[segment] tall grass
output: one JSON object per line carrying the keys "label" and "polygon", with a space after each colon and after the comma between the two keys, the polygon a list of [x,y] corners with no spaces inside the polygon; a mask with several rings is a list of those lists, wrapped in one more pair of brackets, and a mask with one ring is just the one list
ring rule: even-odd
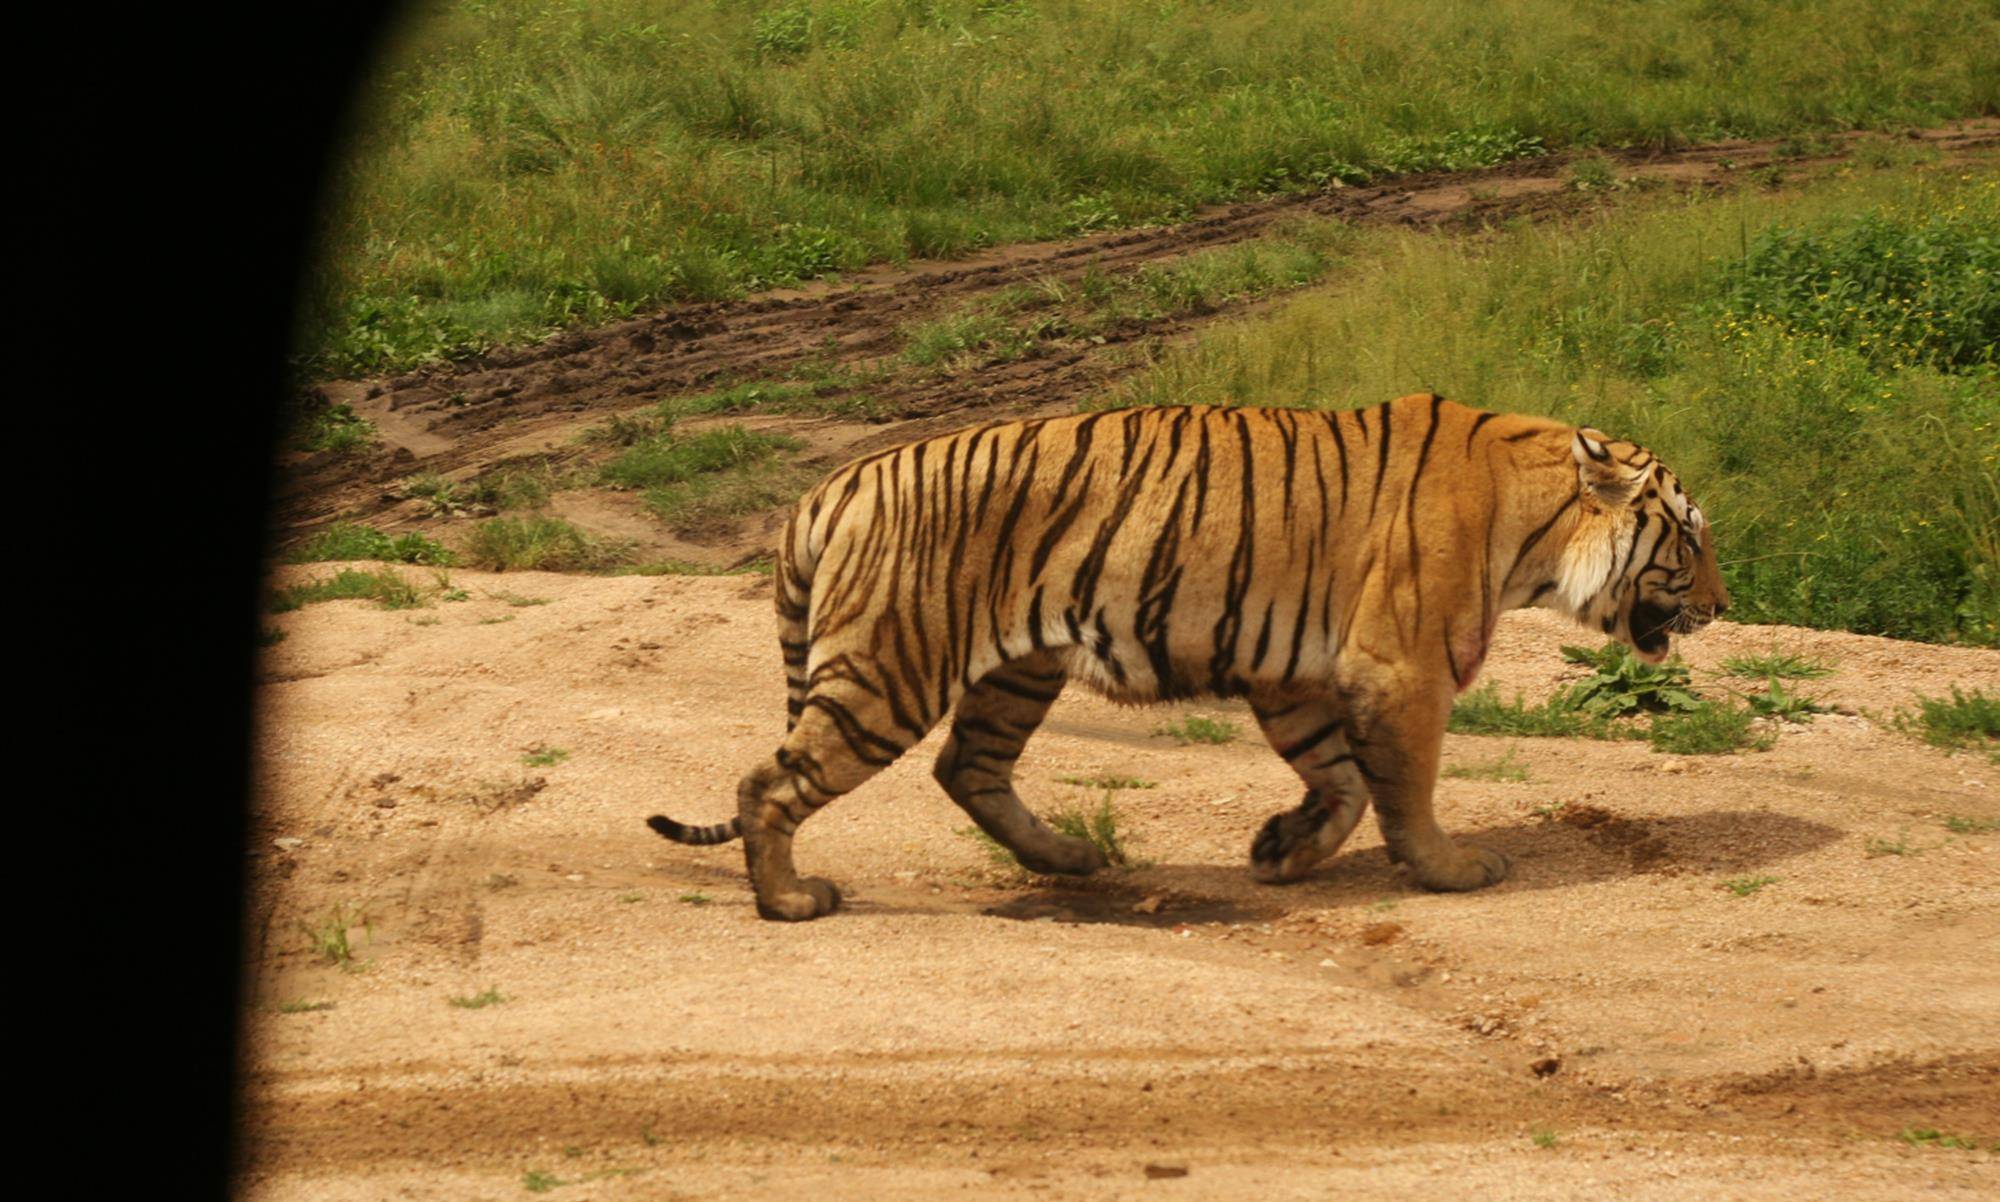
{"label": "tall grass", "polygon": [[1714,520],[1736,618],[2000,646],[2000,187],[1990,170],[1851,175],[1787,194],[1741,194],[1720,200],[1659,200],[1583,223],[1508,230],[1480,240],[1446,240],[1410,232],[1376,232],[1335,291],[1299,296],[1270,318],[1216,328],[1132,380],[1110,404],[1239,403],[1349,407],[1427,388],[1484,408],[1551,414],[1645,443],[1672,465]]}
{"label": "tall grass", "polygon": [[583,4],[464,0],[419,5],[367,90],[365,131],[348,154],[324,230],[325,262],[303,343],[320,372],[385,370],[670,299],[717,297],[877,261],[952,254],[983,245],[1173,218],[1204,202],[1417,169],[1473,167],[1568,144],[1669,144],[1731,136],[1919,122],[2000,110],[2000,17],[1985,1],[1499,0],[1411,0],[1388,8],[1368,0],[611,0]]}

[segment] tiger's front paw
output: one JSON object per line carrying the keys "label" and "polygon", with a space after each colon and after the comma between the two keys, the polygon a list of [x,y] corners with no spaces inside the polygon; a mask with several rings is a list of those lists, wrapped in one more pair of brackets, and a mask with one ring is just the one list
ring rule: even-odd
{"label": "tiger's front paw", "polygon": [[798,880],[799,889],[779,893],[768,899],[759,895],[756,905],[761,918],[779,921],[806,921],[832,912],[838,908],[842,900],[840,891],[833,883],[825,879],[808,877]]}
{"label": "tiger's front paw", "polygon": [[1425,888],[1436,891],[1470,891],[1486,887],[1505,879],[1510,867],[1510,861],[1504,854],[1476,845],[1466,844],[1452,846],[1453,855],[1432,857],[1426,862],[1411,861],[1418,883]]}
{"label": "tiger's front paw", "polygon": [[1107,866],[1109,861],[1104,852],[1088,840],[1071,836],[1057,836],[1046,846],[1031,851],[1016,851],[1016,858],[1028,871],[1043,874],[1087,876]]}

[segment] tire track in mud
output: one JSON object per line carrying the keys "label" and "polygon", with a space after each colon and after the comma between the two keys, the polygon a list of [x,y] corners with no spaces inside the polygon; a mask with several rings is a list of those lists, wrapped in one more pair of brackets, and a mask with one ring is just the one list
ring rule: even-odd
{"label": "tire track in mud", "polygon": [[[280,467],[274,523],[280,535],[338,518],[366,519],[399,503],[385,486],[418,472],[465,476],[516,454],[523,441],[727,381],[780,374],[807,364],[846,369],[890,359],[900,350],[899,327],[957,309],[1009,287],[1040,280],[1074,284],[1088,274],[1115,276],[1262,237],[1284,219],[1301,216],[1424,228],[1473,229],[1502,220],[1548,218],[1616,202],[1609,194],[1571,189],[1566,171],[1583,150],[1516,161],[1486,170],[1409,176],[1383,183],[1221,206],[1180,224],[1005,247],[967,260],[908,268],[877,267],[826,283],[739,300],[675,305],[633,320],[560,334],[533,346],[500,349],[447,366],[383,379],[327,382],[308,392],[374,421],[384,445],[365,457],[299,456]],[[1129,347],[1181,339],[1204,324],[1269,302],[1262,297],[1191,315],[1128,321],[1092,341],[1042,343],[1032,355],[948,372],[905,371],[867,389],[896,419],[873,427],[847,449],[857,452],[909,438],[931,423],[1072,407],[1139,366]],[[1670,152],[1606,151],[1624,177],[1687,190],[1721,187],[1764,165],[1810,168],[1843,159],[1868,133],[1833,135],[1828,153],[1782,154],[1780,140],[1723,142]],[[1910,133],[1906,139],[1951,159],[1980,155],[2000,145],[2000,120],[1986,119]]]}

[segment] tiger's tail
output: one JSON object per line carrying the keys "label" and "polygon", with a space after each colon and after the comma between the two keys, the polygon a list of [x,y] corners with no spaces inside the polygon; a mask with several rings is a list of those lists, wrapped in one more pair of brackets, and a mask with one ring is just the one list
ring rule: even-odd
{"label": "tiger's tail", "polygon": [[655,815],[647,819],[647,825],[659,835],[677,843],[695,846],[708,846],[730,842],[741,836],[740,818],[733,818],[727,822],[706,826],[688,826],[662,815]]}
{"label": "tiger's tail", "polygon": [[[788,524],[780,547],[776,572],[776,605],[780,629],[780,643],[787,680],[787,733],[795,727],[803,711],[808,687],[806,671],[809,643],[808,621],[812,578],[818,556],[811,544],[810,523],[801,523],[796,514]],[[660,836],[683,845],[710,846],[734,841],[742,836],[741,817],[708,826],[691,826],[658,814],[647,819],[647,825]]]}

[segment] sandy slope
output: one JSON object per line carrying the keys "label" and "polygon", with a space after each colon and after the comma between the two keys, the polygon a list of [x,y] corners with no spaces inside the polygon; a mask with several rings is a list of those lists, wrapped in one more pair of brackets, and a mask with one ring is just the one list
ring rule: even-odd
{"label": "sandy slope", "polygon": [[[1065,697],[1022,762],[1023,794],[1038,807],[1097,797],[1060,778],[1115,772],[1158,783],[1118,795],[1141,867],[1064,888],[995,871],[927,772],[938,737],[803,829],[800,866],[842,882],[851,907],[803,928],[756,920],[736,849],[681,849],[640,825],[655,810],[707,822],[731,812],[735,777],[782,733],[782,690],[767,580],[456,574],[472,599],[403,613],[335,602],[270,620],[289,635],[266,655],[265,756],[253,840],[247,1196],[277,1198],[521,1198],[548,1174],[560,1199],[799,1197],[1393,1197],[1422,1189],[1489,1197],[1995,1197],[2000,1152],[1905,1145],[1909,1126],[2000,1141],[2000,833],[1953,834],[1944,818],[2000,819],[2000,770],[1981,755],[1946,756],[1852,713],[1785,730],[1770,753],[1674,761],[1634,743],[1520,740],[1527,783],[1446,780],[1439,805],[1446,827],[1512,855],[1512,879],[1479,895],[1425,895],[1388,864],[1371,822],[1312,880],[1283,890],[1254,885],[1243,866],[1253,829],[1298,789],[1234,706],[1244,739],[1188,748],[1151,733],[1178,710],[1124,710],[1077,691]],[[1721,625],[1683,647],[1695,667],[1775,645],[1837,660],[1840,671],[1814,690],[1845,709],[1883,713],[1954,683],[2000,690],[2000,654],[1807,631]],[[1540,614],[1506,620],[1487,675],[1538,697],[1566,674],[1555,648],[1578,633]],[[366,912],[358,972],[316,964],[298,928],[345,904]],[[1491,763],[1511,741],[1452,736],[1448,764]],[[1745,898],[1719,886],[1744,874],[1777,878]],[[493,987],[507,1000],[478,1010],[448,1004]],[[538,744],[571,753],[554,766],[522,765]],[[296,1000],[333,1001],[330,1011],[281,1013]]]}

